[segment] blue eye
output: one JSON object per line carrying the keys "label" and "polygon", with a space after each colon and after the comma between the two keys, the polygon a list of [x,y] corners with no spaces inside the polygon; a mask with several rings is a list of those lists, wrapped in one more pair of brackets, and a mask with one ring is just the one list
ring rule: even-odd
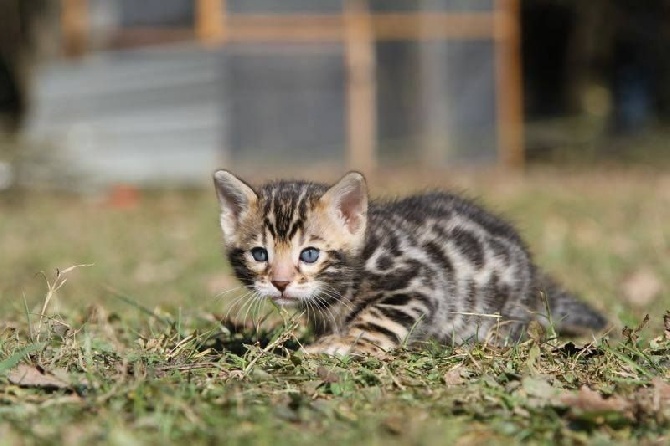
{"label": "blue eye", "polygon": [[253,258],[258,262],[266,262],[268,259],[268,253],[266,249],[261,247],[256,247],[250,250]]}
{"label": "blue eye", "polygon": [[302,250],[299,257],[301,261],[305,262],[306,263],[313,263],[317,261],[319,257],[319,250],[313,247],[309,247]]}

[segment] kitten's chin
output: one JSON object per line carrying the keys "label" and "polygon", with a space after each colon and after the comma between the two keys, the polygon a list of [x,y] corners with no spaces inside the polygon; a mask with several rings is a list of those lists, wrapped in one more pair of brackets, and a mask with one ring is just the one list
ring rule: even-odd
{"label": "kitten's chin", "polygon": [[299,305],[300,301],[300,299],[295,297],[283,296],[280,296],[276,297],[271,297],[271,300],[276,304],[280,306],[290,307],[294,307]]}

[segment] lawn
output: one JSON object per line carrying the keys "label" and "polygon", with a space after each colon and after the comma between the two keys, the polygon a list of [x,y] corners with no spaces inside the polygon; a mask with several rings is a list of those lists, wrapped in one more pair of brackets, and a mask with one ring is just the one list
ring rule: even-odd
{"label": "lawn", "polygon": [[574,172],[535,169],[522,176],[490,173],[426,174],[419,176],[391,171],[370,180],[372,194],[396,194],[429,187],[446,187],[464,191],[516,223],[541,264],[609,317],[613,326],[607,335],[588,339],[556,339],[534,326],[528,341],[510,348],[423,345],[402,350],[381,358],[303,357],[295,348],[310,339],[298,315],[280,313],[269,307],[252,313],[244,303],[234,304],[237,285],[223,260],[217,224],[217,204],[212,190],[145,190],[137,204],[120,208],[99,197],[28,193],[18,200],[0,196],[0,444],[140,444],[144,443],[211,444],[496,444],[526,442],[541,444],[667,444],[670,440],[670,318],[663,320],[670,303],[670,173],[656,170],[605,170]]}

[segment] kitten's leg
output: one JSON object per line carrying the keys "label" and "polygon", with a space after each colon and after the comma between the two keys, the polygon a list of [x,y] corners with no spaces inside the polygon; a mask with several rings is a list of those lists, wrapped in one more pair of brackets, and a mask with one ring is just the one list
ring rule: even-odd
{"label": "kitten's leg", "polygon": [[403,293],[395,292],[381,297],[355,312],[341,334],[330,335],[319,339],[315,343],[304,348],[305,353],[323,353],[333,355],[360,354],[380,354],[384,352],[401,346],[411,337],[415,338],[420,324],[431,311],[432,306],[428,297],[419,293]]}
{"label": "kitten's leg", "polygon": [[302,351],[309,354],[326,354],[335,356],[338,355],[342,356],[350,354],[365,354],[376,355],[383,354],[386,349],[380,348],[374,341],[361,337],[359,338],[348,335],[343,336],[335,335],[330,335],[318,339],[316,343],[304,347]]}

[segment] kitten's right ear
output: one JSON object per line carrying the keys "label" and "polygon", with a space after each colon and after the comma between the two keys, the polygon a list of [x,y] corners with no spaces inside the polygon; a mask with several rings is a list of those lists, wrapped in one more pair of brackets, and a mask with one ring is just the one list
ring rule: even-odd
{"label": "kitten's right ear", "polygon": [[235,234],[242,219],[246,214],[251,206],[257,201],[258,197],[251,187],[231,173],[225,170],[217,170],[213,175],[215,187],[221,210],[220,222],[224,237],[227,242],[235,239]]}

